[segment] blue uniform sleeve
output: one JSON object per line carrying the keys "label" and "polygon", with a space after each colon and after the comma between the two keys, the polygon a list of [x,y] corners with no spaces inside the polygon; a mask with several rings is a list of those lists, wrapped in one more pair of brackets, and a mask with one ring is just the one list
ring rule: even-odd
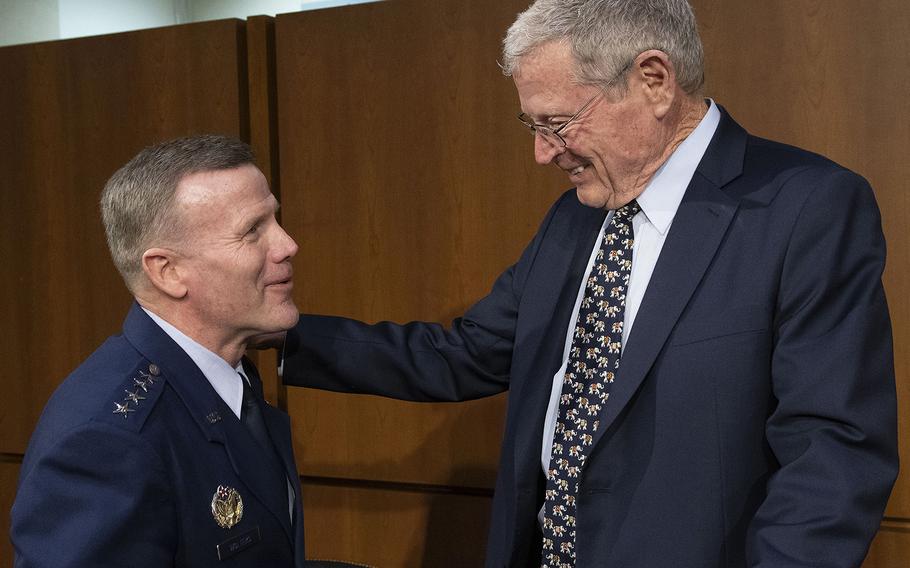
{"label": "blue uniform sleeve", "polygon": [[107,424],[89,422],[70,431],[45,448],[30,448],[31,455],[23,466],[16,500],[11,512],[11,538],[15,548],[15,568],[82,568],[165,567],[174,565],[178,525],[167,476],[156,453],[134,433]]}

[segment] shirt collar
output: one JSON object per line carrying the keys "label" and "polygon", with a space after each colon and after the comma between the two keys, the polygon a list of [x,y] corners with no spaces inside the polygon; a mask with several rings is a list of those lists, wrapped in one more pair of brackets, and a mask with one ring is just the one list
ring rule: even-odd
{"label": "shirt collar", "polygon": [[171,324],[152,312],[143,307],[142,308],[157,325],[182,348],[203,374],[220,397],[239,419],[241,413],[242,405],[243,387],[239,373],[243,373],[242,363],[238,363],[237,367],[232,367],[223,359],[183,333]]}
{"label": "shirt collar", "polygon": [[676,149],[670,157],[658,170],[637,200],[642,210],[650,222],[663,235],[665,235],[670,226],[688,186],[718,126],[721,115],[713,100],[707,99],[709,109],[697,126]]}

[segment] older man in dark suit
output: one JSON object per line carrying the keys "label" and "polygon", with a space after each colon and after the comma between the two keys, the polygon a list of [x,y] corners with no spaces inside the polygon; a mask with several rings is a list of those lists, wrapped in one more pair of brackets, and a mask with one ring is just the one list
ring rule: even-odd
{"label": "older man in dark suit", "polygon": [[17,567],[190,567],[224,565],[253,567],[303,567],[303,523],[298,477],[291,449],[288,417],[265,403],[256,369],[243,356],[249,337],[290,328],[299,317],[291,297],[292,273],[290,262],[298,247],[276,221],[277,204],[246,143],[213,135],[169,141],[144,150],[110,178],[102,197],[102,214],[113,259],[136,300],[126,319],[122,335],[110,338],[62,383],[46,407],[26,452],[11,520]]}
{"label": "older man in dark suit", "polygon": [[562,168],[575,186],[555,203],[521,258],[496,281],[491,292],[448,328],[427,323],[369,325],[343,318],[304,316],[287,340],[284,379],[291,384],[417,400],[462,400],[510,390],[488,547],[487,566],[685,568],[859,566],[876,531],[897,472],[896,408],[890,322],[881,280],[886,251],[873,192],[864,179],[820,156],[749,135],[722,107],[702,96],[703,56],[694,16],[686,0],[539,0],[517,18],[505,39],[502,66],[514,80],[523,113],[518,117],[534,136],[535,160]]}

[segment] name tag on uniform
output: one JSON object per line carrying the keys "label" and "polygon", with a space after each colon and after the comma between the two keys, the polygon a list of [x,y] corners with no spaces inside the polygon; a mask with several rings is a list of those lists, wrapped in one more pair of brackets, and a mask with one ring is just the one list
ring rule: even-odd
{"label": "name tag on uniform", "polygon": [[261,541],[260,529],[258,526],[241,534],[231,538],[217,545],[216,547],[219,560],[223,561],[256,544]]}

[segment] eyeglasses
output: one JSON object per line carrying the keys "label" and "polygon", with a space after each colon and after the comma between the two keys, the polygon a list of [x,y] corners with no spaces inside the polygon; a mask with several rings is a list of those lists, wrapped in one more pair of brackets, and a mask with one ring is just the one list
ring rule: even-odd
{"label": "eyeglasses", "polygon": [[575,121],[590,107],[600,98],[606,94],[606,90],[612,86],[623,77],[628,70],[633,66],[635,59],[633,58],[596,94],[590,99],[573,115],[566,121],[556,127],[535,123],[531,116],[525,113],[520,113],[517,118],[528,128],[532,136],[540,135],[550,143],[564,149],[568,145],[562,135],[566,128]]}
{"label": "eyeglasses", "polygon": [[540,135],[545,139],[552,144],[557,145],[561,148],[565,148],[567,144],[561,133],[565,131],[568,126],[581,116],[583,112],[593,105],[594,102],[604,95],[604,91],[600,91],[590,99],[573,115],[566,121],[554,128],[551,126],[535,123],[531,117],[525,113],[520,113],[517,117],[529,130],[532,136]]}

